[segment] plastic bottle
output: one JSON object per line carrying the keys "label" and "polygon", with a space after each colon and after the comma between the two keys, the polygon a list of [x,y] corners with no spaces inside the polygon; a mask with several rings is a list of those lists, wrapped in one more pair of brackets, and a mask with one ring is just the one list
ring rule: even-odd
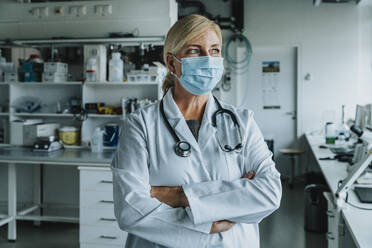
{"label": "plastic bottle", "polygon": [[337,145],[341,146],[345,146],[346,142],[346,138],[344,133],[342,132],[340,132],[337,139]]}
{"label": "plastic bottle", "polygon": [[326,144],[335,144],[335,142],[337,138],[337,134],[336,125],[332,122],[327,122],[326,125],[325,130],[326,140]]}
{"label": "plastic bottle", "polygon": [[86,71],[85,73],[86,81],[91,82],[96,82],[97,80],[97,59],[95,58],[89,58],[86,67]]}
{"label": "plastic bottle", "polygon": [[119,53],[114,53],[113,52],[112,57],[109,62],[109,81],[112,82],[122,82],[123,80],[123,62],[120,57],[122,55]]}
{"label": "plastic bottle", "polygon": [[91,151],[94,153],[99,153],[103,152],[103,139],[104,129],[103,131],[100,127],[96,127],[94,131],[93,136],[91,140]]}

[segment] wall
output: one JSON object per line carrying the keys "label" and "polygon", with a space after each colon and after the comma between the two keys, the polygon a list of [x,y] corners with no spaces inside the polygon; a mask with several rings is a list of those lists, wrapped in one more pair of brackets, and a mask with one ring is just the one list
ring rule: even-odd
{"label": "wall", "polygon": [[[371,11],[369,6],[357,6],[353,4],[322,4],[318,7],[314,7],[311,0],[268,0],[264,1],[254,0],[245,0],[245,34],[251,42],[254,50],[254,46],[291,45],[299,45],[301,56],[299,63],[301,69],[299,85],[302,95],[300,109],[302,120],[300,126],[302,133],[318,129],[334,114],[338,122],[341,116],[341,105],[346,104],[348,117],[353,117],[356,103],[366,103],[372,101],[371,50]],[[307,72],[312,75],[312,81],[305,81],[304,77]],[[231,100],[235,98],[235,92],[231,91],[226,98]]]}
{"label": "wall", "polygon": [[[78,1],[51,3],[43,3],[21,4],[14,2],[7,2],[0,1],[0,39],[36,39],[56,37],[108,37],[108,33],[112,32],[131,33],[135,31],[136,35],[147,36],[164,35],[177,18],[177,4],[175,0],[153,0],[150,5],[148,0],[107,0],[105,1]],[[101,12],[103,6],[111,6],[111,13],[105,12]],[[56,14],[55,11],[60,9],[60,14]],[[40,7],[45,9],[40,11]]]}

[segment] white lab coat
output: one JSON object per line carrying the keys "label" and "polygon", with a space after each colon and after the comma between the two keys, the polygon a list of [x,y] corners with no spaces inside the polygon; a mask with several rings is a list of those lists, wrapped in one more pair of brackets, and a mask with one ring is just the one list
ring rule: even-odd
{"label": "white lab coat", "polygon": [[[217,131],[223,136],[236,132],[231,120],[216,129],[211,124],[211,117],[218,108],[211,94],[207,103],[200,128],[197,142],[173,99],[171,89],[164,97],[164,109],[169,122],[181,140],[188,141],[191,145],[191,157],[178,157],[174,151],[175,140],[167,128],[160,112],[159,103],[148,106],[128,116],[122,127],[118,148],[112,165],[114,188],[115,214],[120,228],[129,233],[126,248],[178,247],[183,248],[223,247],[240,248],[244,247],[255,248],[259,247],[259,236],[258,223],[279,207],[281,198],[281,187],[280,176],[271,158],[272,154],[268,149],[251,111],[245,110],[238,110],[231,106],[223,104],[224,108],[230,109],[236,116],[240,125],[244,146],[241,153],[222,151],[217,141]],[[151,186],[182,186],[191,207],[173,208],[150,196]],[[226,219],[237,223],[228,231],[215,234],[209,234],[213,222]],[[257,173],[253,180],[242,179],[243,174],[252,170]],[[221,140],[223,146],[225,141]]]}

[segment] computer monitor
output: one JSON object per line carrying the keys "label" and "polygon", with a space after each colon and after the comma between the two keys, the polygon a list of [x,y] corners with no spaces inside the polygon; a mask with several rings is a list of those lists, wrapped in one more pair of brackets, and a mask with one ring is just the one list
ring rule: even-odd
{"label": "computer monitor", "polygon": [[365,120],[366,124],[365,122],[365,127],[369,129],[371,132],[372,128],[372,104],[368,104],[364,106]]}
{"label": "computer monitor", "polygon": [[356,108],[355,121],[354,125],[358,126],[362,131],[365,127],[365,114],[364,107],[361,105],[357,105]]}

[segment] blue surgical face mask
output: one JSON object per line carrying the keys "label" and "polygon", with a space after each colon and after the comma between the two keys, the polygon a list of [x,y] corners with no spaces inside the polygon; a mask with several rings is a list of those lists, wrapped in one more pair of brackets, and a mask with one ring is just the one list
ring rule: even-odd
{"label": "blue surgical face mask", "polygon": [[[173,55],[177,61],[181,63],[182,67],[182,74],[180,78],[178,78],[182,86],[189,92],[195,95],[203,95],[209,93],[215,87],[222,77],[224,68],[223,63],[223,58],[219,57],[205,56],[194,57],[190,57],[182,58],[181,61]],[[174,73],[173,75],[177,77]]]}

